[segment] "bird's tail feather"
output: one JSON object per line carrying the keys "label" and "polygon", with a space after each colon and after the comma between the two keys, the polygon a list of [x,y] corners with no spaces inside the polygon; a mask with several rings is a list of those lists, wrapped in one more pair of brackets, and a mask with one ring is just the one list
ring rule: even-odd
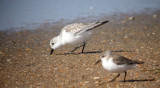
{"label": "bird's tail feather", "polygon": [[87,31],[88,31],[100,26],[110,21],[101,21],[103,22],[98,21],[94,24],[90,26],[92,27],[86,30]]}
{"label": "bird's tail feather", "polygon": [[144,64],[144,62],[140,61],[136,61],[136,64]]}
{"label": "bird's tail feather", "polygon": [[94,26],[96,27],[100,26],[110,21],[106,20],[108,21],[99,21],[99,20],[95,23],[99,25]]}

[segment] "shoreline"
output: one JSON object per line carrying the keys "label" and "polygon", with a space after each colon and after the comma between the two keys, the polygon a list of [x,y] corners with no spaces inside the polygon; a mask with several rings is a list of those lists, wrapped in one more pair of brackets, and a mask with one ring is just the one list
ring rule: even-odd
{"label": "shoreline", "polygon": [[135,15],[146,14],[148,15],[155,14],[159,13],[160,11],[159,9],[145,9],[140,12],[131,12],[127,13],[119,12],[114,12],[111,14],[102,14],[95,16],[96,15],[92,15],[85,17],[79,17],[71,19],[67,19],[61,18],[63,19],[55,20],[56,21],[52,20],[51,22],[47,21],[49,22],[46,21],[41,23],[34,23],[28,25],[28,27],[26,23],[26,27],[20,26],[22,27],[12,27],[5,29],[1,29],[0,32],[14,32],[26,30],[32,31],[33,30],[42,29],[46,29],[43,27],[50,27],[48,28],[61,24],[61,26],[63,26],[71,23],[80,22],[84,23],[97,21],[98,20],[106,18],[110,18],[109,20],[113,19],[113,17],[115,17],[114,20],[119,20],[117,19],[121,20],[126,19],[126,18],[122,16],[126,16],[130,17]]}

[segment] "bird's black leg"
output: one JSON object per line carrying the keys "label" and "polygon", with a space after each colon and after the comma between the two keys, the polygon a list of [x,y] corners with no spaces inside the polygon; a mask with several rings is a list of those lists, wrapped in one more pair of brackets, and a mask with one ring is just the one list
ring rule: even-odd
{"label": "bird's black leg", "polygon": [[84,48],[86,44],[85,42],[82,43],[84,44],[77,47],[76,47],[70,52],[73,52],[79,48],[83,46],[82,50],[82,54],[84,49]]}
{"label": "bird's black leg", "polygon": [[83,46],[81,54],[82,52],[83,54],[84,49],[86,45],[86,42],[83,42]]}
{"label": "bird's black leg", "polygon": [[115,78],[108,82],[112,82],[113,81],[120,76],[119,72],[118,74]]}
{"label": "bird's black leg", "polygon": [[83,46],[82,45],[77,47],[76,47],[70,52],[73,52],[79,48]]}
{"label": "bird's black leg", "polygon": [[127,73],[128,72],[124,71],[125,74],[124,79],[124,83],[126,78]]}

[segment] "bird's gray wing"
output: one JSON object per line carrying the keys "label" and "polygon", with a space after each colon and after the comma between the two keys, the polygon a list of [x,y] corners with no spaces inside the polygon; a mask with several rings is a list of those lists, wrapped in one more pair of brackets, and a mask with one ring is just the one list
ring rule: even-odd
{"label": "bird's gray wing", "polygon": [[114,57],[113,62],[114,62],[119,65],[126,64],[130,65],[133,64],[143,64],[144,62],[139,61],[131,60],[125,57],[118,55],[113,56],[113,59]]}
{"label": "bird's gray wing", "polygon": [[73,33],[74,34],[84,29],[86,28],[84,27],[88,26],[81,23],[74,23],[69,25],[68,25],[64,27],[61,31],[61,32],[65,30],[67,32]]}
{"label": "bird's gray wing", "polygon": [[99,21],[97,22],[91,23],[87,25],[84,26],[84,28],[76,32],[75,34],[80,34],[84,32],[89,31],[93,29],[106,23],[110,21],[106,21],[100,22]]}

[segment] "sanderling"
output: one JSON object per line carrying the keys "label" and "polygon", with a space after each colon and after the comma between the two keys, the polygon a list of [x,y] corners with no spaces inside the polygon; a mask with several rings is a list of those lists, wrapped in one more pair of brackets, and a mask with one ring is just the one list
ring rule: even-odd
{"label": "sanderling", "polygon": [[118,55],[113,53],[110,51],[105,51],[103,54],[102,52],[101,59],[100,59],[94,64],[98,64],[101,60],[102,61],[102,65],[106,71],[107,70],[109,72],[114,73],[118,73],[118,74],[115,78],[108,82],[112,82],[113,81],[121,75],[119,74],[123,72],[125,73],[124,80],[125,83],[125,79],[127,74],[127,70],[132,69],[136,67],[136,64],[143,64],[144,62],[139,61],[131,60],[123,56]]}
{"label": "sanderling", "polygon": [[76,23],[65,26],[61,31],[60,34],[52,39],[51,39],[50,43],[51,49],[50,55],[52,54],[54,50],[64,45],[69,44],[80,44],[81,42],[81,45],[73,49],[71,52],[73,52],[77,49],[81,47],[83,47],[82,50],[82,54],[84,49],[84,48],[86,44],[86,39],[87,41],[96,30],[91,30],[106,23],[110,21],[105,21],[99,22],[99,21],[97,22],[85,24],[81,23]]}

